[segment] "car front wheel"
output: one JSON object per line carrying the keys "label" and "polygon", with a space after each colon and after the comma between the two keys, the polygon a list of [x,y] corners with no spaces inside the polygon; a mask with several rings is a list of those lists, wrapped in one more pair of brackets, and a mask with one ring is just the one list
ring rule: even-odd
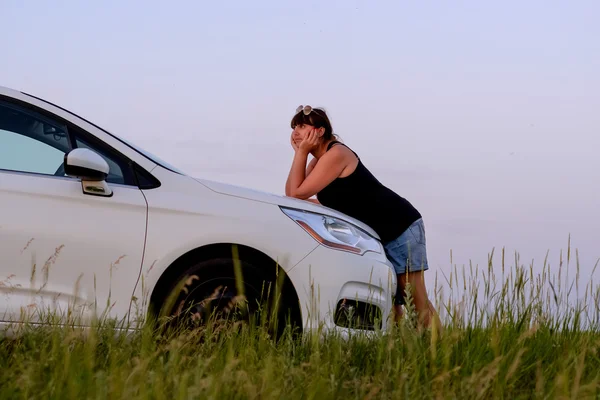
{"label": "car front wheel", "polygon": [[241,260],[235,261],[229,258],[219,258],[196,263],[180,274],[169,290],[162,306],[162,314],[167,317],[167,326],[171,328],[194,328],[212,323],[240,322],[245,324],[266,326],[270,333],[279,336],[285,327],[287,311],[293,308],[285,302],[286,296],[282,292],[283,280],[268,275],[275,276],[249,262]]}

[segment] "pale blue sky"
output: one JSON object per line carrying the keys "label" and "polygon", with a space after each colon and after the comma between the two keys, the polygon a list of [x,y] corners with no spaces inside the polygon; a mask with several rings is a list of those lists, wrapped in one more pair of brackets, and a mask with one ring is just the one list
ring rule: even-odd
{"label": "pale blue sky", "polygon": [[196,176],[224,181],[282,194],[291,159],[289,120],[299,103],[327,107],[335,129],[382,181],[413,202],[425,216],[433,271],[448,273],[450,248],[457,263],[486,263],[486,255],[494,246],[520,251],[523,262],[542,262],[547,250],[554,265],[571,232],[573,245],[578,247],[584,270],[589,272],[600,253],[599,227],[600,177],[600,23],[600,3],[596,1],[408,2],[404,1],[288,1],[166,2],[151,1],[55,2],[2,0],[0,85],[31,92],[78,112]]}

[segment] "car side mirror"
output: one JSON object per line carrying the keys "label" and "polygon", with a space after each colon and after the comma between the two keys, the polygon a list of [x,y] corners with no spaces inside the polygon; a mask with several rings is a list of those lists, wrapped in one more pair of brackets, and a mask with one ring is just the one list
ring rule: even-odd
{"label": "car side mirror", "polygon": [[109,165],[100,155],[93,151],[85,148],[76,148],[65,154],[64,163],[65,174],[69,176],[81,179],[83,194],[112,197],[112,191],[106,182],[109,171]]}

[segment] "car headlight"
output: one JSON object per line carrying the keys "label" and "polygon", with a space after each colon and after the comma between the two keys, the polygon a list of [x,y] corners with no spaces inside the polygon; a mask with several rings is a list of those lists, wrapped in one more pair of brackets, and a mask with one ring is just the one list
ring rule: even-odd
{"label": "car headlight", "polygon": [[361,255],[369,251],[382,254],[384,250],[381,242],[365,231],[355,225],[341,219],[325,215],[302,210],[280,207],[283,212],[300,226],[316,240],[324,246]]}

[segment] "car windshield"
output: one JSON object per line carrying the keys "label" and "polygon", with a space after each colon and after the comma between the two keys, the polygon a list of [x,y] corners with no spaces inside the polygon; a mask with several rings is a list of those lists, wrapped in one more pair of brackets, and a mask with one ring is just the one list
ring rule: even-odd
{"label": "car windshield", "polygon": [[163,160],[153,154],[130,142],[112,133],[105,131],[107,130],[101,129],[117,139],[121,141],[136,151],[140,153],[152,161],[174,172],[176,172],[182,175],[187,175],[184,172]]}

